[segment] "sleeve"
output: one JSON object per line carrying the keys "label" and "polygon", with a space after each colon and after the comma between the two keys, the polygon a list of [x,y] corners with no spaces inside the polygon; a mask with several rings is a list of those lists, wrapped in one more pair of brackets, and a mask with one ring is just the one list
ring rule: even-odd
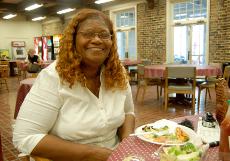
{"label": "sleeve", "polygon": [[20,111],[15,124],[13,132],[13,143],[17,149],[21,152],[26,154],[30,154],[34,148],[43,137],[48,134],[53,126],[58,115],[59,110],[62,105],[62,100],[58,94],[59,80],[58,76],[53,76],[51,72],[44,68],[40,73],[30,91],[27,95],[22,105],[21,106]]}
{"label": "sleeve", "polygon": [[128,85],[126,86],[128,86],[126,94],[126,99],[124,104],[125,106],[125,114],[130,114],[135,115],[134,112],[134,105],[133,101],[131,88],[128,82]]}

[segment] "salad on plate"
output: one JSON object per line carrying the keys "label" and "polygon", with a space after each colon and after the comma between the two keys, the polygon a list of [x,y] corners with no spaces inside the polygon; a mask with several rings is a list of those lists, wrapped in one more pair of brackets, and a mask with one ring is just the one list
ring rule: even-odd
{"label": "salad on plate", "polygon": [[199,161],[203,158],[205,153],[207,149],[207,147],[205,146],[198,147],[193,144],[189,142],[183,145],[176,145],[168,147],[163,147],[163,150],[160,154],[160,161]]}

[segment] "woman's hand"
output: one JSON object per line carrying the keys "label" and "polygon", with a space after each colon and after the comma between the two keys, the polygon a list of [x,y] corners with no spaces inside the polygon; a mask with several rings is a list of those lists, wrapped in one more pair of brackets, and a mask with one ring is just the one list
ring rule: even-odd
{"label": "woman's hand", "polygon": [[46,135],[37,145],[33,150],[31,154],[32,155],[45,158],[48,158],[52,160],[59,161],[105,161],[108,159],[112,152],[113,151],[107,148],[103,148],[98,146],[86,144],[81,144],[75,143],[68,141],[62,139],[52,135]]}
{"label": "woman's hand", "polygon": [[82,161],[106,161],[108,159],[112,152],[112,150],[106,148],[94,147],[96,148],[95,151],[93,151],[92,155],[88,155],[90,156]]}

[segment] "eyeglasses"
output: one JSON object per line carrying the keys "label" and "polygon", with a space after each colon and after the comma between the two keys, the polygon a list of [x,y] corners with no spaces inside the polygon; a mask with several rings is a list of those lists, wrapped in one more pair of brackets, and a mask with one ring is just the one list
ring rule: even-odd
{"label": "eyeglasses", "polygon": [[91,39],[95,38],[96,34],[100,39],[107,40],[111,39],[111,37],[112,35],[110,33],[106,32],[94,33],[96,32],[77,32],[80,33],[84,38],[89,39]]}

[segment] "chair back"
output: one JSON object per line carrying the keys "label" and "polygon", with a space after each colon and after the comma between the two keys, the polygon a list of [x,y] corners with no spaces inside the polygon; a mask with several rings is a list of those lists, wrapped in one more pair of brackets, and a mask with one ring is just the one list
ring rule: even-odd
{"label": "chair back", "polygon": [[138,64],[137,67],[137,72],[138,76],[137,74],[138,80],[140,80],[144,78],[144,66],[146,65],[142,64]]}
{"label": "chair back", "polygon": [[223,78],[226,80],[227,84],[229,83],[230,71],[230,66],[226,66],[224,70]]}
{"label": "chair back", "polygon": [[216,89],[215,87],[216,93],[216,116],[217,120],[219,123],[220,124],[223,120],[226,114],[228,107],[227,100],[229,99],[228,96],[228,85],[226,80],[222,78],[219,78],[216,84]]}
{"label": "chair back", "polygon": [[[195,106],[195,98],[196,80],[196,67],[188,66],[169,66],[171,67],[166,67],[165,74],[165,111],[168,107],[168,94],[173,93],[187,94],[191,94],[192,96],[192,107],[194,110]],[[171,81],[169,84],[169,79],[175,79],[179,81],[183,80],[182,81],[182,82],[171,83]],[[192,80],[192,84],[190,83]],[[185,79],[187,80],[184,80]]]}
{"label": "chair back", "polygon": [[168,78],[191,78],[195,79],[196,77],[196,67],[185,67],[180,66],[176,67],[166,67],[165,77],[166,76]]}
{"label": "chair back", "polygon": [[8,78],[9,76],[9,67],[6,65],[0,65],[0,77],[3,78]]}
{"label": "chair back", "polygon": [[0,65],[5,65],[9,66],[9,61],[0,61]]}

